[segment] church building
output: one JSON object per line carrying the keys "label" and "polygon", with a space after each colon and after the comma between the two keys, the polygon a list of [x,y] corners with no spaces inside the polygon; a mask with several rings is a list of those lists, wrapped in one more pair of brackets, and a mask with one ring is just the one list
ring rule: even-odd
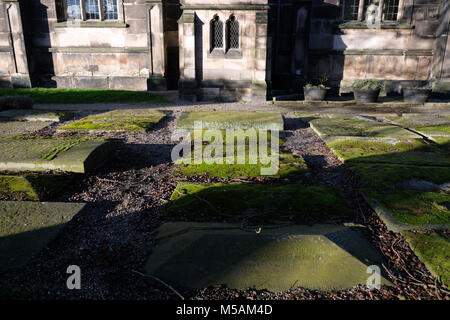
{"label": "church building", "polygon": [[449,38],[450,0],[0,0],[0,87],[15,87],[100,88],[135,90],[179,90],[180,96],[186,100],[264,101],[273,95],[285,93],[301,93],[304,83],[314,82],[325,75],[328,79],[327,85],[337,92],[347,92],[355,79],[379,79],[385,81],[386,91],[399,92],[404,85],[423,85],[431,83],[437,88],[448,88],[450,84],[450,43]]}

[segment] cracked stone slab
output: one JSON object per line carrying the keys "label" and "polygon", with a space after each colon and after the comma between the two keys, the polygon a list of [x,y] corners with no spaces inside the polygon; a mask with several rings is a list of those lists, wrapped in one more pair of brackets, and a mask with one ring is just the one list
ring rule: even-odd
{"label": "cracked stone slab", "polygon": [[11,136],[17,136],[34,132],[42,129],[54,123],[53,121],[36,121],[32,122],[24,121],[8,121],[0,120],[0,138],[3,138]]}
{"label": "cracked stone slab", "polygon": [[5,119],[11,121],[36,121],[53,122],[57,122],[64,121],[70,119],[73,115],[73,113],[69,112],[48,111],[40,110],[23,110],[17,109],[15,110],[8,110],[0,112],[0,119]]}
{"label": "cracked stone slab", "polygon": [[83,209],[84,204],[76,203],[25,202],[23,201],[0,201],[0,268],[4,269],[22,266],[43,249],[61,230],[65,225],[70,220]]}
{"label": "cracked stone slab", "polygon": [[0,171],[28,171],[39,172],[52,170],[57,171],[83,173],[94,170],[102,165],[109,158],[113,151],[112,145],[111,141],[67,138],[51,138],[49,139],[0,139]]}
{"label": "cracked stone slab", "polygon": [[178,120],[177,125],[178,129],[194,130],[194,121],[201,121],[203,129],[245,129],[274,130],[282,131],[284,128],[284,122],[281,113],[273,112],[243,111],[193,111],[191,112],[182,112]]}
{"label": "cracked stone slab", "polygon": [[[366,269],[371,265],[378,265],[382,269],[383,258],[357,227],[348,227],[333,225],[325,225],[303,226],[299,225],[267,227],[263,226],[259,233],[248,230],[242,230],[238,224],[170,222],[163,225],[158,229],[158,238],[145,267],[146,272],[172,285],[178,285],[194,288],[203,288],[216,285],[225,285],[230,288],[243,289],[250,287],[278,292],[297,287],[304,287],[317,290],[332,290],[347,289],[357,285],[365,285],[369,276]],[[381,283],[387,285],[392,285],[386,275],[382,274]]]}

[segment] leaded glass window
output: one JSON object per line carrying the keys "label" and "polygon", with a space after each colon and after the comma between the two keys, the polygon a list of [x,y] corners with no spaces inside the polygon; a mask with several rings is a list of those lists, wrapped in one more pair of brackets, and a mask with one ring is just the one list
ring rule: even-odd
{"label": "leaded glass window", "polygon": [[235,16],[231,16],[229,20],[227,22],[227,48],[230,49],[239,49],[239,37],[240,39],[239,30],[239,23],[236,19]]}
{"label": "leaded glass window", "polygon": [[217,15],[211,22],[211,45],[212,49],[221,48],[223,48],[223,23]]}
{"label": "leaded glass window", "polygon": [[344,20],[358,20],[359,8],[360,0],[345,0],[344,7]]}

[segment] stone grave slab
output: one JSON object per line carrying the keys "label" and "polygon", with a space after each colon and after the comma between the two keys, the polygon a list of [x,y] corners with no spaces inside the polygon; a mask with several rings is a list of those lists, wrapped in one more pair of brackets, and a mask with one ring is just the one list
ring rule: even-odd
{"label": "stone grave slab", "polygon": [[68,138],[51,138],[47,139],[0,139],[0,171],[28,171],[39,172],[52,170],[57,171],[83,173],[94,170],[102,165],[109,158],[113,151],[112,144],[110,141],[103,140]]}
{"label": "stone grave slab", "polygon": [[450,243],[449,239],[435,232],[428,232],[426,233],[406,231],[402,233],[409,243],[412,249],[426,266],[428,270],[446,286],[450,286]]}
{"label": "stone grave slab", "polygon": [[67,120],[73,117],[73,113],[69,112],[61,111],[60,112],[56,111],[32,110],[23,110],[18,109],[14,110],[8,110],[0,112],[0,119],[5,119],[9,121],[35,121],[54,122],[58,122]]}
{"label": "stone grave slab", "polygon": [[48,243],[64,226],[74,216],[83,209],[84,204],[76,203],[23,202],[24,201],[0,201],[0,268],[4,269],[22,266],[31,258],[42,250]]}
{"label": "stone grave slab", "polygon": [[70,174],[22,174],[20,175],[0,175],[0,200],[22,200],[39,201],[50,195],[54,195],[66,189],[72,183],[74,175]]}
{"label": "stone grave slab", "polygon": [[269,185],[250,183],[182,183],[178,184],[171,197],[171,201],[165,213],[168,217],[177,218],[188,218],[195,221],[205,221],[213,218],[234,217],[239,218],[245,216],[250,220],[255,219],[265,221],[271,221],[278,220],[284,217],[289,217],[297,221],[308,221],[336,217],[346,217],[350,215],[343,196],[337,188],[316,185],[306,186],[301,184]]}
{"label": "stone grave slab", "polygon": [[420,136],[412,132],[398,126],[393,125],[372,120],[370,117],[341,116],[339,117],[323,117],[316,119],[310,120],[309,123],[312,129],[324,140],[336,140],[340,137],[361,137],[382,138],[388,137],[397,138],[420,138]]}
{"label": "stone grave slab", "polygon": [[6,121],[0,120],[0,138],[3,138],[11,136],[17,136],[34,132],[42,129],[54,123],[53,121],[37,121],[33,122],[23,121]]}
{"label": "stone grave slab", "polygon": [[[180,222],[164,224],[160,227],[156,243],[145,267],[147,273],[157,277],[172,285],[178,285],[194,288],[203,288],[216,285],[225,285],[230,288],[243,289],[250,287],[258,289],[266,289],[276,292],[288,290],[297,287],[304,287],[317,290],[332,290],[347,289],[357,285],[365,285],[368,277],[367,268],[371,265],[377,265],[381,268],[382,258],[358,228],[330,225],[262,227],[259,233],[241,230],[239,224],[211,223],[191,223]],[[382,273],[382,285],[391,285],[387,277]]]}
{"label": "stone grave slab", "polygon": [[57,132],[65,132],[69,131],[84,132],[96,132],[115,131],[119,132],[128,131],[140,131],[144,132],[150,129],[165,117],[166,113],[158,110],[150,109],[119,109],[87,117],[63,126],[57,129]]}
{"label": "stone grave slab", "polygon": [[446,115],[430,114],[405,114],[401,116],[395,116],[385,117],[386,120],[401,125],[401,126],[410,128],[426,136],[434,139],[435,137],[439,138],[440,137],[450,139],[450,116]]}
{"label": "stone grave slab", "polygon": [[194,121],[201,121],[203,129],[245,129],[275,130],[282,131],[284,128],[284,123],[281,113],[271,112],[243,111],[193,111],[191,112],[182,112],[178,120],[177,125],[178,129],[194,130]]}
{"label": "stone grave slab", "polygon": [[422,228],[438,229],[448,227],[450,223],[450,212],[446,203],[450,203],[450,194],[449,190],[450,180],[450,167],[417,166],[412,165],[373,164],[367,163],[352,163],[350,167],[360,178],[362,186],[361,190],[370,205],[385,223],[389,229],[395,232],[406,230]]}
{"label": "stone grave slab", "polygon": [[344,140],[331,141],[327,141],[327,145],[340,160],[345,162],[352,163],[358,162],[371,163],[408,164],[417,165],[450,166],[450,147],[447,145],[436,145],[428,144],[422,139],[388,138],[372,138],[352,137]]}

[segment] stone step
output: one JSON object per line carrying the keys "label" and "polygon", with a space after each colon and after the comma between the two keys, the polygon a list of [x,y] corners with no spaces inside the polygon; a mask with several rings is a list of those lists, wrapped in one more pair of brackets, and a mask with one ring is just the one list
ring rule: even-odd
{"label": "stone step", "polygon": [[[357,285],[366,285],[368,279],[371,274],[367,273],[368,266],[376,265],[382,270],[383,259],[378,252],[370,243],[359,228],[333,225],[318,225],[310,226],[294,225],[282,227],[263,227],[257,230],[242,230],[239,224],[171,222],[163,225],[158,229],[158,238],[146,265],[146,272],[172,285],[178,285],[193,288],[202,288],[218,285],[225,285],[230,288],[238,289],[253,288],[274,291],[283,291],[298,287],[320,290],[334,290],[347,289]],[[386,275],[381,273],[381,284],[392,285]]]}
{"label": "stone step", "polygon": [[76,203],[61,203],[39,202],[13,201],[0,201],[0,268],[4,269],[22,266],[43,249],[58,233],[65,225],[69,221],[84,208],[84,204]]}

